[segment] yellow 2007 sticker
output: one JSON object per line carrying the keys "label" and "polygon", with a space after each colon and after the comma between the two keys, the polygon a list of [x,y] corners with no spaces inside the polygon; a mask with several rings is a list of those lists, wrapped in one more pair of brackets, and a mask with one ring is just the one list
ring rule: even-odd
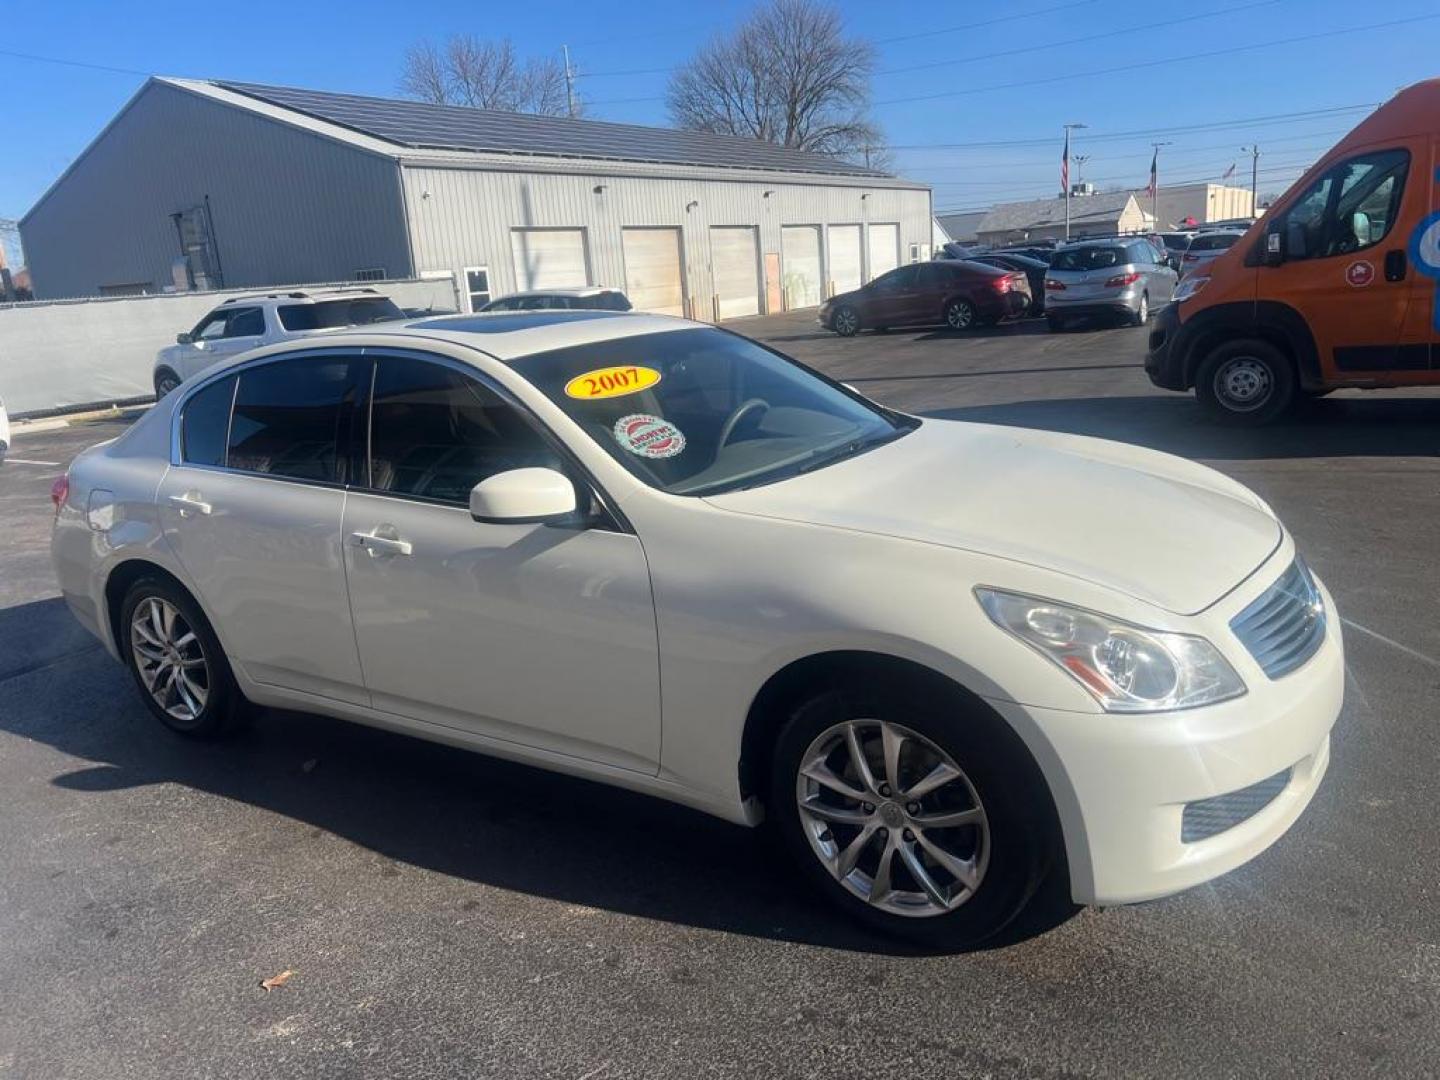
{"label": "yellow 2007 sticker", "polygon": [[565,386],[565,394],[572,398],[584,400],[596,400],[627,395],[649,388],[661,381],[661,373],[655,369],[639,366],[615,366],[586,372],[568,381]]}

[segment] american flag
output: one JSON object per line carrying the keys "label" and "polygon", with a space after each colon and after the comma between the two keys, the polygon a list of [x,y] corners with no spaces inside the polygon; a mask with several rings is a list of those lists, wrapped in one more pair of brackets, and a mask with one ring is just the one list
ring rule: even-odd
{"label": "american flag", "polygon": [[1157,187],[1158,161],[1158,149],[1156,149],[1153,156],[1150,171],[1149,183],[1147,189],[1147,196],[1153,199],[1156,195]]}
{"label": "american flag", "polygon": [[1222,180],[1230,179],[1234,174],[1236,170],[1236,164],[1232,162],[1232,164],[1227,168],[1222,176]]}
{"label": "american flag", "polygon": [[1069,185],[1069,132],[1067,128],[1066,133],[1060,173],[1062,190],[1062,195],[1068,193]]}

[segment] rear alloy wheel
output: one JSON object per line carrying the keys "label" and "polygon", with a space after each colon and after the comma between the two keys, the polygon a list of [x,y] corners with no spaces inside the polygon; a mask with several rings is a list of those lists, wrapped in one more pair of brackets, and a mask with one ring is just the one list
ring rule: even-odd
{"label": "rear alloy wheel", "polygon": [[973,305],[968,300],[956,298],[948,302],[944,311],[945,324],[953,330],[970,330],[977,324],[977,314]]}
{"label": "rear alloy wheel", "polygon": [[844,337],[854,336],[860,328],[860,318],[858,313],[852,305],[843,305],[834,312],[831,319],[831,328],[838,335]]}
{"label": "rear alloy wheel", "polygon": [[1243,339],[1224,344],[1212,351],[1201,364],[1196,376],[1196,396],[1205,411],[1213,418],[1232,425],[1258,426],[1276,419],[1292,405],[1296,394],[1296,378],[1290,359],[1272,344],[1258,340]]}
{"label": "rear alloy wheel", "polygon": [[208,738],[225,733],[237,726],[248,716],[248,704],[238,689],[218,640],[196,604],[182,589],[167,580],[148,578],[136,582],[126,595],[121,614],[122,639],[119,644],[150,711],[169,728],[183,734]]}
{"label": "rear alloy wheel", "polygon": [[157,401],[164,398],[167,394],[179,386],[181,381],[178,375],[168,369],[161,369],[156,375],[154,381],[155,394]]}
{"label": "rear alloy wheel", "polygon": [[1132,325],[1137,326],[1143,326],[1149,321],[1149,316],[1148,293],[1142,292],[1138,306],[1132,316]]}
{"label": "rear alloy wheel", "polygon": [[771,823],[793,862],[812,883],[854,917],[876,929],[936,947],[965,948],[997,933],[1027,904],[1049,863],[1051,832],[1040,809],[1048,798],[1028,758],[999,718],[957,715],[954,702],[901,688],[880,700],[865,693],[824,692],[801,707],[781,732],[774,756],[769,802]]}

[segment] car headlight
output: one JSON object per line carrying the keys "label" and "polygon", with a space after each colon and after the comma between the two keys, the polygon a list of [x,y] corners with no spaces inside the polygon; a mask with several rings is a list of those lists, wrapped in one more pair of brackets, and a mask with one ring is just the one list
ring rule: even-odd
{"label": "car headlight", "polygon": [[1138,713],[1176,710],[1215,703],[1244,694],[1247,688],[1218,650],[1204,638],[1149,629],[1094,612],[1031,596],[978,587],[976,597],[995,624],[1040,652],[1078,681],[1108,712]]}
{"label": "car headlight", "polygon": [[1190,298],[1199,293],[1210,281],[1210,275],[1190,275],[1181,280],[1180,284],[1173,294],[1172,301],[1179,302]]}

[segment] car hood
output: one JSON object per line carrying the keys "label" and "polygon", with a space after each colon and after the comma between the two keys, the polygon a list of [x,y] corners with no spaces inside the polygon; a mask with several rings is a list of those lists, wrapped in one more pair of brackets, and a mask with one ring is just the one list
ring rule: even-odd
{"label": "car hood", "polygon": [[910,434],[862,455],[778,483],[708,497],[708,503],[729,511],[895,537],[1004,558],[1070,575],[1179,614],[1199,612],[1230,591],[1271,555],[1284,537],[1279,522],[1257,496],[1215,471],[1169,455],[1106,440],[966,422],[928,420]]}

